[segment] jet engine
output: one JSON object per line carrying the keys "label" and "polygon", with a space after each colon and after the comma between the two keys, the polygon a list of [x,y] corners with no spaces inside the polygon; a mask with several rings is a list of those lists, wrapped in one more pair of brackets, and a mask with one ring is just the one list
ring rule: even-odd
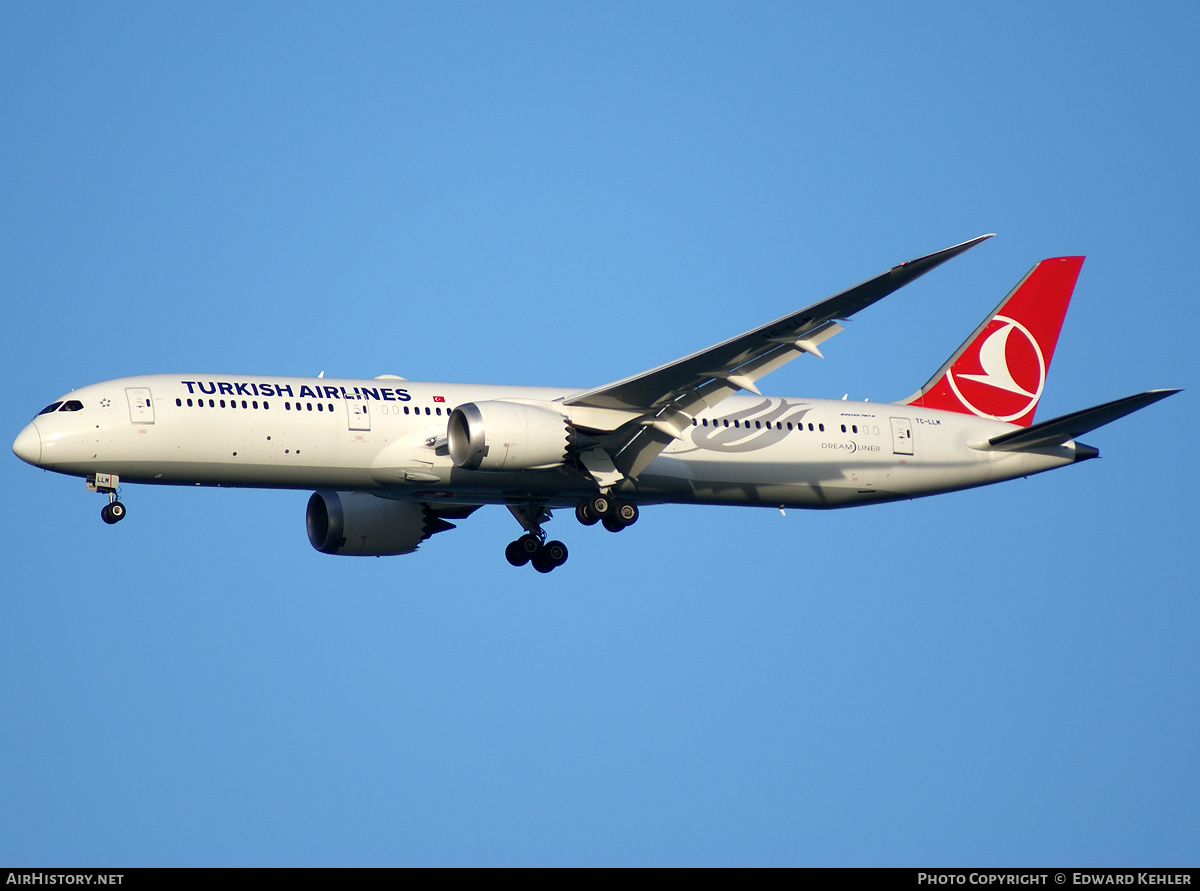
{"label": "jet engine", "polygon": [[563,415],[555,410],[527,404],[499,401],[460,404],[451,414],[447,430],[447,441],[451,458],[456,466],[467,470],[504,471],[546,469],[561,465],[565,460],[573,433]]}
{"label": "jet engine", "polygon": [[406,554],[415,551],[421,542],[437,532],[455,527],[436,515],[429,507],[421,503],[386,499],[368,493],[352,492],[317,491],[310,497],[306,511],[307,536],[315,549],[328,554],[362,556],[378,556]]}

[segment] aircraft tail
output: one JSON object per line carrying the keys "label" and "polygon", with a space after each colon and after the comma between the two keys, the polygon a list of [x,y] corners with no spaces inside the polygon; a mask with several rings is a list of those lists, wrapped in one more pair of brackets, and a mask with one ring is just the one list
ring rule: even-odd
{"label": "aircraft tail", "polygon": [[920,390],[900,403],[992,418],[1022,426],[1031,425],[1044,385],[1059,334],[1084,258],[1079,256],[1046,259],[1038,263]]}

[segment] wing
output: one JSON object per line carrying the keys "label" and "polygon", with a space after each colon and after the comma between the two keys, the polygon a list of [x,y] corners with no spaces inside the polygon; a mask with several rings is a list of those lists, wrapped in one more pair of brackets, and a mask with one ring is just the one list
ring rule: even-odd
{"label": "wing", "polygon": [[755,381],[806,352],[820,356],[819,344],[843,329],[835,320],[845,319],[992,236],[988,234],[896,266],[882,274],[817,303],[718,344],[646,372],[569,397],[563,401],[586,425],[588,416],[630,418],[604,439],[604,447],[618,471],[626,477],[635,477],[691,423],[693,415],[743,389],[758,393]]}

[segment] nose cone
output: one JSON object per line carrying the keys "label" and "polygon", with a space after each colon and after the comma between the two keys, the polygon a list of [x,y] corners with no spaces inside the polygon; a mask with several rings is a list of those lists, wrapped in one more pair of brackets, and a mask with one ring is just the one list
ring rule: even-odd
{"label": "nose cone", "polygon": [[14,441],[12,448],[14,453],[22,460],[37,467],[41,462],[42,443],[40,433],[34,423],[30,423],[20,432]]}

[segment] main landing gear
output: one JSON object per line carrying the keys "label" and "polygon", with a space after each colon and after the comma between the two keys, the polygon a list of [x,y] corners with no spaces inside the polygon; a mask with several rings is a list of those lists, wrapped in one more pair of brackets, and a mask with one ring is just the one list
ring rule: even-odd
{"label": "main landing gear", "polygon": [[618,532],[637,521],[639,514],[637,506],[631,502],[616,500],[609,495],[600,493],[578,503],[576,507],[576,516],[581,524],[591,526],[600,521],[609,532]]}
{"label": "main landing gear", "polygon": [[541,532],[542,540],[535,533],[527,533],[507,546],[505,552],[506,559],[514,566],[521,566],[531,562],[534,569],[541,573],[547,573],[566,562],[568,555],[567,547],[561,541],[553,540],[544,543],[545,532]]}
{"label": "main landing gear", "polygon": [[510,505],[509,509],[526,530],[526,534],[509,544],[505,550],[506,559],[512,566],[522,566],[530,562],[539,573],[547,573],[566,562],[569,553],[564,543],[556,540],[546,541],[546,534],[540,526],[551,517],[545,507],[539,504],[525,504],[523,505]]}
{"label": "main landing gear", "polygon": [[[547,573],[567,562],[568,548],[559,540],[547,540],[542,524],[550,518],[549,511],[541,504],[515,504],[508,507],[527,532],[505,548],[505,557],[512,566],[522,566],[530,562],[539,573]],[[575,514],[580,523],[589,526],[602,523],[609,532],[618,532],[636,522],[639,516],[639,509],[634,503],[615,499],[610,494],[601,492],[577,503]]]}

